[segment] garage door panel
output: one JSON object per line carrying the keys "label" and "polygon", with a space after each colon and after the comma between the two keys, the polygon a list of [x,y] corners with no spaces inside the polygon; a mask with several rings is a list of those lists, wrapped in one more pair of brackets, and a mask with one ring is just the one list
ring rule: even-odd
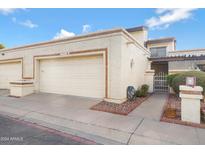
{"label": "garage door panel", "polygon": [[0,66],[0,89],[10,89],[10,84],[9,84],[10,82],[15,80],[19,80],[21,79],[22,71],[21,63],[19,62],[14,62],[10,63],[1,63]]}
{"label": "garage door panel", "polygon": [[100,98],[104,97],[104,73],[103,60],[102,56],[90,56],[92,57],[70,58],[57,59],[41,60],[40,63],[40,91],[44,92],[64,94],[82,96],[92,97],[96,97]]}

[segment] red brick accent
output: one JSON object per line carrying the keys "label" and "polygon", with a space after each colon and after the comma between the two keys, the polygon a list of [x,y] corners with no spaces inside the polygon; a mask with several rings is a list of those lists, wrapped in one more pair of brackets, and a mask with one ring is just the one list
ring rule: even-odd
{"label": "red brick accent", "polygon": [[198,91],[187,91],[183,90],[179,92],[182,94],[186,94],[197,95],[202,95],[202,92]]}

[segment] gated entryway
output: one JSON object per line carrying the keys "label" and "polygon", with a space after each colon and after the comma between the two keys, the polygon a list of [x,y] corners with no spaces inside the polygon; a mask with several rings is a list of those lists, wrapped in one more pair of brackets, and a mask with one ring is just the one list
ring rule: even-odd
{"label": "gated entryway", "polygon": [[163,72],[159,72],[161,73],[157,73],[154,77],[154,83],[153,88],[154,86],[154,92],[168,92],[169,87],[168,89],[167,78],[167,74]]}

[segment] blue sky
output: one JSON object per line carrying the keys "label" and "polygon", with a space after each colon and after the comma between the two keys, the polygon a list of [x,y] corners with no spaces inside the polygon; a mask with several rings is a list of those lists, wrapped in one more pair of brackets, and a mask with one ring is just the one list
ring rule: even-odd
{"label": "blue sky", "polygon": [[149,26],[149,38],[153,39],[157,38],[173,36],[177,39],[177,50],[185,49],[200,48],[205,48],[205,9],[0,9],[0,43],[6,44],[6,47],[11,47],[23,45],[38,42],[61,38],[66,36],[67,37],[95,31],[115,28],[120,27],[128,28],[143,25]]}

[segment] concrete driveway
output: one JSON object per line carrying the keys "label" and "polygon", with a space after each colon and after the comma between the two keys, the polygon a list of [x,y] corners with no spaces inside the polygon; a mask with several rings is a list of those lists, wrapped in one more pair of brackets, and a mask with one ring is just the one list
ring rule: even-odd
{"label": "concrete driveway", "polygon": [[94,105],[100,102],[102,100],[97,99],[82,97],[63,95],[43,93],[39,93],[37,94],[33,94],[22,98],[18,98],[3,96],[0,97],[0,114],[8,115],[21,120],[31,121],[31,122],[40,124],[49,127],[63,131],[76,134],[94,141],[98,143],[107,144],[127,144],[131,134],[139,124],[143,118],[132,116],[125,116],[91,110],[89,108]]}
{"label": "concrete driveway", "polygon": [[119,115],[91,110],[89,108],[95,104],[99,103],[99,99],[53,94],[39,93],[21,98],[14,98],[5,96],[0,96],[0,114],[11,116],[20,120],[33,122],[51,128],[89,139],[101,144],[205,144],[205,130],[196,128],[161,122],[159,121],[163,106],[167,96],[163,94],[159,94],[153,95],[127,116]]}

